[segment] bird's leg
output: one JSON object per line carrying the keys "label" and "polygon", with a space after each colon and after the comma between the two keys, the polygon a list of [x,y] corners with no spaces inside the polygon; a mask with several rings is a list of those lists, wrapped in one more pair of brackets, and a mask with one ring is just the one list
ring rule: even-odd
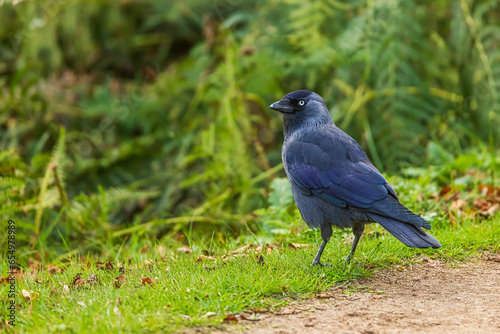
{"label": "bird's leg", "polygon": [[363,233],[365,228],[365,224],[361,223],[362,224],[357,224],[353,225],[352,230],[355,237],[349,254],[346,259],[346,262],[349,263],[354,254],[359,241]]}
{"label": "bird's leg", "polygon": [[332,228],[330,223],[327,223],[321,227],[321,236],[323,240],[323,241],[312,263],[312,265],[318,265],[323,266],[320,261],[321,256],[324,249],[326,245],[330,239],[332,234]]}

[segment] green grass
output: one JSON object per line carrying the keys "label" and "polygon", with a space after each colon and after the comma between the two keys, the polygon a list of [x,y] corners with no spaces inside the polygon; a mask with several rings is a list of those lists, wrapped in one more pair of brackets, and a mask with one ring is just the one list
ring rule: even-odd
{"label": "green grass", "polygon": [[[334,267],[313,267],[309,266],[319,245],[319,233],[307,231],[295,237],[293,241],[308,243],[313,247],[294,250],[284,243],[274,249],[271,254],[264,254],[264,264],[258,263],[256,254],[223,263],[221,257],[227,251],[252,241],[249,236],[235,239],[222,246],[213,241],[192,245],[193,254],[178,253],[172,243],[162,254],[158,254],[158,245],[147,251],[139,251],[140,242],[126,249],[118,249],[100,257],[90,257],[82,262],[80,258],[59,265],[65,269],[62,273],[50,274],[45,270],[38,270],[32,278],[26,275],[17,283],[16,290],[33,291],[34,300],[28,301],[18,298],[17,318],[18,326],[11,332],[70,332],[74,333],[101,332],[117,333],[124,332],[142,333],[157,332],[174,332],[186,327],[216,326],[221,324],[225,315],[251,309],[267,308],[274,309],[286,304],[291,298],[307,298],[319,291],[325,290],[361,277],[370,277],[374,271],[397,264],[406,265],[415,261],[421,254],[450,261],[460,261],[479,256],[485,251],[497,253],[500,249],[500,217],[479,221],[464,221],[457,227],[441,224],[432,232],[444,246],[437,250],[419,250],[406,247],[375,225],[369,226],[355,256],[355,263],[349,266],[342,259],[347,255],[350,245],[346,242],[352,239],[348,231],[336,230],[323,256],[323,260]],[[94,286],[72,287],[73,279],[79,272],[85,280],[93,274],[98,275],[99,283]],[[217,261],[195,262],[203,250],[210,250]],[[125,280],[119,288],[115,287],[114,280],[120,273],[118,267],[125,268]],[[99,269],[95,262],[111,260],[113,270]],[[142,285],[141,280],[146,277],[152,278],[153,285]],[[7,295],[8,284],[0,288],[1,297]],[[5,317],[6,301],[4,298],[1,313]],[[63,285],[70,287],[65,293]]]}

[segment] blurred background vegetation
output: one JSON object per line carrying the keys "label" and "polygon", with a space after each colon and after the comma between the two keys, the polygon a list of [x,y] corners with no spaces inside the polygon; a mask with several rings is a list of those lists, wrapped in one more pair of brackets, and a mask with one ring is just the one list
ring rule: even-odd
{"label": "blurred background vegetation", "polygon": [[[140,237],[165,242],[190,236],[189,230],[224,242],[225,235],[258,230],[266,211],[253,211],[267,206],[271,180],[284,176],[281,164],[282,125],[280,117],[266,106],[292,90],[311,89],[324,97],[337,124],[361,143],[376,165],[387,174],[400,175],[406,170],[421,175],[414,167],[453,165],[456,156],[461,156],[459,169],[498,164],[496,157],[500,125],[500,5],[498,0],[361,0],[347,1],[261,0],[171,1],[149,0],[43,0],[35,1],[0,1],[0,219],[17,221],[19,245],[26,246],[21,255],[53,258],[58,255],[101,251],[104,244],[115,246]],[[292,203],[278,178],[269,201],[275,209],[282,199],[288,208]],[[449,183],[449,171],[445,178],[435,170],[430,175],[438,182]],[[36,255],[35,250],[46,249],[46,254]]]}

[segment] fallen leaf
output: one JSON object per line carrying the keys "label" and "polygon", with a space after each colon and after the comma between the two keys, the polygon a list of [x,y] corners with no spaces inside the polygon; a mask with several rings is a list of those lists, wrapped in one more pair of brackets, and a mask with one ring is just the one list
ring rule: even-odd
{"label": "fallen leaf", "polygon": [[308,244],[301,244],[295,243],[291,243],[290,242],[289,247],[293,249],[306,248],[311,246]]}
{"label": "fallen leaf", "polygon": [[67,285],[63,285],[63,291],[65,294],[69,294],[70,291],[68,286]]}
{"label": "fallen leaf", "polygon": [[226,253],[233,255],[243,253],[247,251],[254,246],[253,244],[250,244],[243,246],[234,251],[229,251]]}
{"label": "fallen leaf", "polygon": [[237,259],[238,258],[244,258],[249,257],[249,255],[245,253],[240,254],[229,255],[226,255],[222,257],[222,261],[233,261]]}
{"label": "fallen leaf", "polygon": [[57,266],[52,264],[48,264],[46,267],[47,271],[51,274],[54,274],[63,272],[62,268],[61,268]]}
{"label": "fallen leaf", "polygon": [[492,205],[487,211],[490,216],[493,216],[500,208],[500,204],[497,203],[497,204]]}
{"label": "fallen leaf", "polygon": [[146,277],[144,279],[143,277],[141,281],[142,285],[153,285],[153,283],[151,279],[152,278]]}
{"label": "fallen leaf", "polygon": [[92,274],[87,280],[87,283],[91,285],[97,285],[99,283],[99,279],[97,275],[96,274]]}
{"label": "fallen leaf", "polygon": [[164,257],[166,254],[166,250],[163,246],[159,245],[157,248],[158,255],[161,257]]}
{"label": "fallen leaf", "polygon": [[109,261],[107,261],[106,264],[106,269],[108,270],[112,270],[114,269],[113,264]]}
{"label": "fallen leaf", "polygon": [[188,315],[182,315],[181,313],[181,317],[185,319],[185,320],[192,321],[192,318]]}
{"label": "fallen leaf", "polygon": [[197,258],[196,262],[200,262],[204,260],[215,261],[216,261],[216,259],[210,256],[200,255],[198,259]]}
{"label": "fallen leaf", "polygon": [[202,317],[210,317],[215,316],[218,314],[215,312],[208,312]]}
{"label": "fallen leaf", "polygon": [[73,280],[72,287],[75,288],[82,286],[86,284],[85,280],[82,278],[80,273],[78,273],[74,278]]}
{"label": "fallen leaf", "polygon": [[487,210],[488,208],[488,202],[483,198],[477,198],[473,203],[475,207],[482,211]]}
{"label": "fallen leaf", "polygon": [[123,275],[123,274],[119,276],[114,279],[114,285],[116,288],[120,288],[121,286],[125,281],[126,280],[125,275]]}
{"label": "fallen leaf", "polygon": [[450,207],[451,210],[458,211],[462,208],[466,206],[467,204],[466,200],[458,199],[454,201],[453,201]]}
{"label": "fallen leaf", "polygon": [[479,189],[483,197],[492,197],[496,195],[500,195],[500,187],[497,187],[489,185],[479,185]]}
{"label": "fallen leaf", "polygon": [[224,323],[225,322],[232,322],[237,323],[238,321],[237,317],[233,314],[229,314],[227,315],[223,318]]}
{"label": "fallen leaf", "polygon": [[265,251],[265,253],[270,254],[271,254],[273,250],[273,246],[266,244],[263,246],[258,246],[256,249],[256,253],[261,253]]}
{"label": "fallen leaf", "polygon": [[192,249],[187,245],[184,245],[178,248],[177,249],[178,252],[182,252],[183,253],[188,254],[192,253]]}
{"label": "fallen leaf", "polygon": [[141,254],[145,254],[149,251],[150,247],[150,245],[145,246],[141,251]]}
{"label": "fallen leaf", "polygon": [[21,294],[26,301],[32,300],[31,299],[31,292],[28,291],[24,289],[22,289]]}
{"label": "fallen leaf", "polygon": [[451,185],[450,187],[449,185],[444,187],[440,190],[439,195],[441,197],[442,197],[448,193],[452,190]]}

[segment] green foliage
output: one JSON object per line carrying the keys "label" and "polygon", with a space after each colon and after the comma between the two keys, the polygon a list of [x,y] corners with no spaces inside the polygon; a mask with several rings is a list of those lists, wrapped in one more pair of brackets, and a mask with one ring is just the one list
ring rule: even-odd
{"label": "green foliage", "polygon": [[[168,1],[37,0],[0,5],[0,150],[3,163],[0,219],[17,219],[23,244],[34,249],[50,243],[57,250],[49,256],[67,256],[62,249],[100,250],[103,244],[120,245],[135,233],[165,240],[193,230],[201,232],[259,230],[261,223],[265,231],[282,232],[300,220],[281,179],[273,183],[269,207],[251,216],[253,210],[266,207],[269,183],[280,173],[281,120],[266,106],[291,90],[307,88],[323,95],[337,124],[360,142],[380,169],[396,174],[410,166],[438,165],[447,167],[433,169],[431,179],[445,182],[453,169],[475,160],[464,155],[471,147],[480,146],[479,165],[498,147],[500,120],[497,114],[500,101],[499,5],[497,1],[419,1],[405,0],[307,1],[283,0],[263,1]],[[495,171],[498,161],[490,158],[489,166]]]}

